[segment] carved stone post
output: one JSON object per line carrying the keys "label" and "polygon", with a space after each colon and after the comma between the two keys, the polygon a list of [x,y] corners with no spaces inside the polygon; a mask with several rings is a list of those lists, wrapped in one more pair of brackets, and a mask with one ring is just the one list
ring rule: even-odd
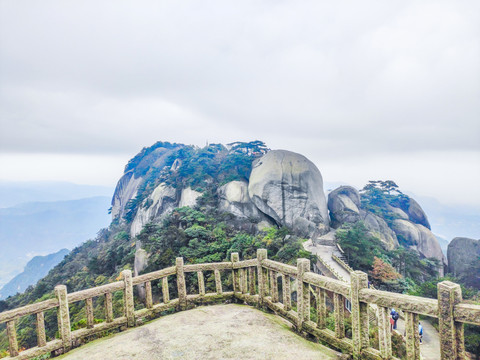
{"label": "carved stone post", "polygon": [[284,310],[289,311],[291,310],[291,291],[290,276],[282,273],[281,278],[282,276],[282,297],[284,308]]}
{"label": "carved stone post", "polygon": [[42,347],[46,345],[46,338],[45,327],[44,316],[44,312],[40,312],[36,314],[36,325],[37,339],[37,343],[38,347]]}
{"label": "carved stone post", "polygon": [[87,320],[87,327],[88,329],[92,329],[94,326],[94,321],[93,304],[93,300],[92,298],[89,298],[85,299],[86,316]]}
{"label": "carved stone post", "polygon": [[419,332],[419,315],[414,313],[409,312],[405,312],[405,321],[406,343],[406,351],[408,359],[416,360],[420,359]]}
{"label": "carved stone post", "polygon": [[176,265],[177,285],[179,302],[179,306],[180,310],[185,310],[186,308],[186,286],[184,270],[184,262],[182,257],[177,257],[176,260]]}
{"label": "carved stone post", "polygon": [[199,294],[200,296],[204,296],[205,295],[205,291],[204,276],[202,271],[198,271],[197,274],[199,290]]}
{"label": "carved stone post", "polygon": [[305,284],[303,280],[304,274],[310,270],[310,260],[306,259],[297,259],[297,303],[298,321],[297,325],[299,332],[302,328],[304,320],[309,320],[310,316],[309,289],[307,284]]}
{"label": "carved stone post", "polygon": [[[239,274],[237,269],[233,269],[232,271],[233,281],[233,285],[234,293],[240,292],[240,288],[239,283],[240,285],[239,278]],[[231,253],[231,262],[234,263],[238,262],[239,260],[239,254],[238,252],[235,252]]]}
{"label": "carved stone post", "polygon": [[248,291],[251,296],[252,294],[252,296],[256,294],[255,281],[255,268],[253,267],[249,267],[248,270],[248,281],[249,287]]}
{"label": "carved stone post", "polygon": [[463,324],[454,321],[454,306],[462,301],[462,293],[459,285],[449,281],[444,281],[437,284],[438,294],[438,310],[441,357],[442,360],[454,360],[465,359],[464,336]]}
{"label": "carved stone post", "polygon": [[106,321],[107,323],[111,323],[113,320],[113,308],[112,293],[109,292],[105,294],[105,313]]}
{"label": "carved stone post", "polygon": [[18,345],[16,332],[15,325],[15,320],[12,320],[7,322],[7,332],[9,344],[9,352],[12,357],[17,355],[19,354],[18,349]]}
{"label": "carved stone post", "polygon": [[164,305],[170,302],[169,290],[168,277],[169,276],[166,276],[162,278],[162,293]]}
{"label": "carved stone post", "polygon": [[55,288],[55,294],[57,298],[59,303],[57,316],[58,322],[58,328],[62,342],[63,348],[65,352],[69,350],[71,346],[71,329],[70,324],[69,309],[67,295],[67,289],[65,285],[57,285]]}
{"label": "carved stone post", "polygon": [[265,294],[266,284],[267,279],[265,278],[262,266],[262,261],[266,259],[267,259],[267,250],[265,249],[258,249],[257,252],[258,265],[257,266],[258,291],[259,295],[259,303],[263,306]]}
{"label": "carved stone post", "polygon": [[343,296],[340,294],[334,293],[334,305],[335,327],[335,336],[339,339],[343,339],[345,336],[344,313],[344,303]]}
{"label": "carved stone post", "polygon": [[316,301],[317,321],[317,325],[319,329],[324,329],[326,326],[327,311],[326,304],[326,293],[324,289],[317,287],[316,288]]}
{"label": "carved stone post", "polygon": [[219,270],[218,269],[214,269],[214,275],[215,279],[216,289],[217,294],[221,294],[223,293],[222,286],[221,275]]}
{"label": "carved stone post", "polygon": [[354,359],[360,359],[362,350],[367,348],[369,345],[369,332],[368,309],[368,304],[359,301],[359,293],[361,289],[368,288],[368,275],[360,271],[355,271],[351,273],[351,306],[352,328],[353,350]]}
{"label": "carved stone post", "polygon": [[381,355],[383,359],[390,359],[392,355],[391,338],[391,326],[389,320],[389,309],[384,307],[378,306],[378,320],[379,342],[379,348]]}
{"label": "carved stone post", "polygon": [[153,305],[152,291],[151,282],[149,281],[148,280],[145,284],[145,294],[146,308],[148,309],[152,309]]}
{"label": "carved stone post", "polygon": [[278,287],[277,272],[272,270],[270,272],[270,292],[271,298],[273,303],[277,303],[279,300]]}
{"label": "carved stone post", "polygon": [[135,326],[134,304],[133,289],[132,274],[131,270],[123,270],[121,274],[125,285],[124,292],[124,299],[125,315],[127,319],[127,327],[131,327]]}

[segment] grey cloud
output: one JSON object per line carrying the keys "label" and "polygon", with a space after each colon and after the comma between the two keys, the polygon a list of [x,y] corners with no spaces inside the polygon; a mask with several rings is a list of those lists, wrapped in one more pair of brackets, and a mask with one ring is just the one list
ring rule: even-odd
{"label": "grey cloud", "polygon": [[476,1],[441,1],[297,2],[291,1],[243,2],[215,1],[200,2],[150,1],[17,1],[2,1],[0,12],[0,151],[5,153],[20,152],[118,153],[132,152],[159,139],[200,144],[211,139],[226,142],[240,135],[247,139],[260,138],[279,144],[284,138],[292,150],[308,142],[315,151],[330,150],[334,157],[366,156],[378,153],[395,153],[423,151],[480,151],[480,71],[479,24],[480,4]]}

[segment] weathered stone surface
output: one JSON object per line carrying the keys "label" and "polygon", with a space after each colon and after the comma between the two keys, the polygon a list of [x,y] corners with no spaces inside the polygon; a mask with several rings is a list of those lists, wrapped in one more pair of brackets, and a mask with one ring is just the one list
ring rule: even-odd
{"label": "weathered stone surface", "polygon": [[251,200],[248,194],[248,183],[245,181],[232,181],[218,188],[219,204],[219,210],[231,213],[241,219],[259,217],[259,212],[258,210]]}
{"label": "weathered stone surface", "polygon": [[198,197],[202,195],[202,193],[194,190],[189,187],[184,189],[183,189],[181,193],[181,196],[178,207],[183,207],[187,206],[192,207],[196,205],[197,199]]}
{"label": "weathered stone surface", "polygon": [[402,210],[408,217],[408,219],[414,223],[422,225],[430,230],[432,230],[428,220],[427,216],[419,204],[412,198],[408,197],[408,199],[402,199],[393,204],[396,207]]}
{"label": "weathered stone surface", "polygon": [[123,217],[126,206],[129,200],[135,197],[139,186],[143,178],[139,177],[135,178],[133,171],[129,171],[122,176],[118,182],[112,199],[112,209],[111,211],[112,219],[119,218]]}
{"label": "weathered stone surface", "polygon": [[176,207],[176,192],[174,188],[163,183],[156,187],[152,193],[141,204],[131,225],[130,232],[131,237],[134,237],[140,233],[144,226],[146,224],[152,221],[160,222],[163,217]]}
{"label": "weathered stone surface", "polygon": [[366,227],[369,231],[371,235],[378,237],[381,241],[385,249],[390,250],[394,249],[398,246],[398,242],[396,234],[392,231],[384,220],[376,215],[366,211],[361,210],[361,219],[364,223]]}
{"label": "weathered stone surface", "polygon": [[471,266],[474,261],[480,261],[480,240],[470,239],[472,238],[456,237],[449,243],[447,252],[449,273],[450,272],[456,277],[461,277],[468,274],[471,270]]}
{"label": "weathered stone surface", "polygon": [[430,230],[422,225],[414,223],[410,221],[399,219],[393,221],[392,227],[398,238],[402,240],[405,246],[409,246],[419,252],[423,256],[427,258],[433,257],[439,260],[441,265],[439,270],[439,274],[443,276],[443,267],[446,262],[445,256],[444,256],[437,239]]}
{"label": "weathered stone surface", "polygon": [[338,228],[344,223],[354,223],[360,220],[360,196],[358,191],[354,188],[350,186],[342,186],[332,191],[328,196],[328,209],[330,213],[331,225],[334,228]]}
{"label": "weathered stone surface", "polygon": [[288,322],[278,317],[247,306],[230,304],[228,305],[206,306],[162,317],[138,328],[124,332],[113,337],[98,340],[74,350],[63,356],[66,360],[87,359],[91,360],[130,359],[146,360],[157,359],[263,359],[272,359],[285,360],[295,358],[304,360],[325,359],[338,359],[338,353],[319,344],[308,341],[288,329]]}
{"label": "weathered stone surface", "polygon": [[253,202],[260,211],[270,217],[278,224],[290,227],[300,236],[316,236],[326,233],[329,229],[328,211],[323,190],[323,181],[319,170],[314,164],[302,155],[283,150],[273,150],[254,162],[248,188],[248,192]]}

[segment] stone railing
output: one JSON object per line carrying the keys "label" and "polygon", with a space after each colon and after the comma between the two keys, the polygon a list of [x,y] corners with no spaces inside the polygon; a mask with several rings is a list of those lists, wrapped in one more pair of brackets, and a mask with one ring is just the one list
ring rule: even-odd
{"label": "stone railing", "polygon": [[320,262],[321,265],[324,266],[327,271],[331,273],[331,275],[341,281],[346,282],[347,282],[346,279],[345,279],[334,269],[320,256],[316,255],[316,258],[318,262]]}
{"label": "stone railing", "polygon": [[350,273],[354,271],[348,264],[334,254],[332,254],[332,259],[336,262],[345,270]]}
{"label": "stone railing", "polygon": [[[269,308],[292,323],[297,331],[309,333],[334,348],[353,355],[355,359],[383,359],[392,358],[390,326],[388,319],[388,308],[394,307],[404,311],[406,318],[406,342],[408,359],[420,359],[418,328],[419,314],[439,318],[442,359],[463,359],[465,355],[463,333],[463,322],[480,326],[480,306],[463,303],[459,285],[446,281],[438,284],[438,299],[429,299],[368,289],[367,274],[357,271],[352,272],[350,284],[310,272],[310,260],[298,258],[296,267],[267,259],[267,250],[259,249],[255,259],[240,261],[237,253],[233,253],[229,262],[184,265],[183,258],[177,258],[175,266],[132,278],[131,270],[122,271],[122,281],[68,294],[65,285],[55,286],[56,298],[0,313],[0,323],[7,323],[10,359],[28,359],[53,351],[66,352],[81,339],[99,332],[115,328],[135,327],[141,324],[140,318],[159,314],[168,309],[184,310],[193,306],[221,300],[238,299],[250,305]],[[38,346],[19,352],[15,324],[18,319],[30,315],[36,315],[37,341]],[[368,304],[376,304],[379,312],[379,350],[373,349],[369,343]],[[72,332],[70,323],[69,304],[84,301],[87,327]],[[44,312],[51,309],[57,310],[59,339],[46,340]],[[93,298],[104,298],[105,321],[96,325],[93,313]],[[351,301],[352,338],[347,338],[344,325],[344,297]],[[120,291],[123,295],[124,310],[122,316],[114,317],[112,294]],[[144,286],[145,292],[144,308],[134,310],[134,285]],[[326,328],[327,309],[326,297],[333,298],[335,326],[333,331]],[[153,303],[152,284],[155,280],[162,289],[162,295],[158,303]],[[215,291],[207,294],[205,284],[205,273],[214,278]],[[170,300],[169,281],[175,278],[177,298]],[[231,278],[233,291],[224,291],[222,276]],[[296,296],[292,296],[292,281],[296,281]],[[187,289],[196,289],[194,294],[187,294]],[[196,275],[196,282],[188,272]],[[310,313],[315,314],[313,322]],[[315,293],[311,298],[311,289]],[[312,306],[316,311],[310,312]]]}

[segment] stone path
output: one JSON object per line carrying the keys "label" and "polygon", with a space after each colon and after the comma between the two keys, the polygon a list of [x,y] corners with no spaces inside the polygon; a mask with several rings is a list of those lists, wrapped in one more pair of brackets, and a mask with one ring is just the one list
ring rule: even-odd
{"label": "stone path", "polygon": [[324,245],[313,245],[312,240],[309,240],[303,243],[304,249],[320,257],[334,270],[343,278],[341,279],[350,284],[350,273],[341,266],[332,258],[332,254],[339,256],[341,255],[339,251],[336,246]]}
{"label": "stone path", "polygon": [[[340,253],[336,246],[326,245],[313,245],[312,240],[308,240],[303,244],[304,249],[318,256],[342,277],[346,282],[350,283],[350,273],[342,267],[332,258],[332,253],[339,257]],[[425,360],[435,360],[440,359],[440,345],[439,334],[429,321],[425,320],[421,321],[424,331],[423,342],[420,346],[421,357]],[[405,329],[404,321],[400,318],[397,324],[399,333],[404,335]]]}
{"label": "stone path", "polygon": [[[440,359],[440,344],[439,335],[437,331],[433,326],[428,320],[421,320],[420,322],[423,328],[423,341],[420,345],[420,352],[423,360],[436,360]],[[403,336],[405,333],[405,325],[404,320],[400,319],[397,322],[397,332]]]}
{"label": "stone path", "polygon": [[166,359],[248,359],[255,360],[278,359],[282,360],[299,359],[337,359],[338,353],[321,345],[308,341],[291,331],[287,322],[279,317],[248,306],[230,304],[202,307],[165,316],[142,326],[105,338],[97,340],[73,350],[58,358],[70,360],[117,360],[128,359],[147,360]]}

